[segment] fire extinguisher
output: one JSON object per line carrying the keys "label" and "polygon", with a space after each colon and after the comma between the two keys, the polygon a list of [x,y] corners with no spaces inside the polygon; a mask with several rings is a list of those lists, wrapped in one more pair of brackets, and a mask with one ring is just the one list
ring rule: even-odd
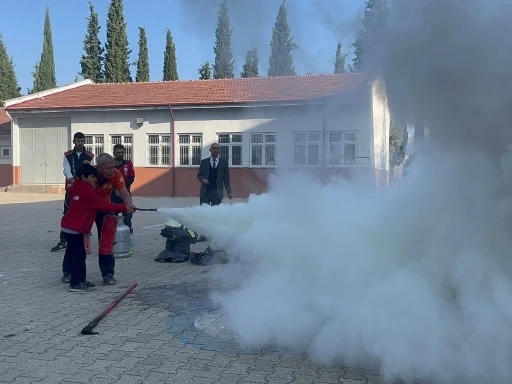
{"label": "fire extinguisher", "polygon": [[112,255],[113,253],[115,239],[118,223],[118,219],[117,215],[113,214],[108,214],[104,216],[102,228],[99,244],[99,255]]}

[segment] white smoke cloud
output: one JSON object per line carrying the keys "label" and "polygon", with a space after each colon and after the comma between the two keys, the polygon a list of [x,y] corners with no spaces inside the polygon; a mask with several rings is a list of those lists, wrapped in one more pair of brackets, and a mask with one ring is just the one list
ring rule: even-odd
{"label": "white smoke cloud", "polygon": [[512,153],[503,151],[511,141],[512,101],[512,47],[510,18],[511,6],[504,1],[456,0],[396,0],[391,8],[392,17],[403,17],[404,23],[390,35],[388,53],[396,66],[387,79],[391,82],[405,81],[403,74],[414,75],[426,122],[433,135],[426,150],[415,161],[410,174],[387,191],[373,191],[365,183],[351,184],[343,182],[323,185],[303,174],[285,171],[273,178],[269,194],[251,197],[249,203],[167,210],[169,214],[194,229],[213,237],[215,246],[224,248],[238,259],[220,268],[214,278],[236,287],[227,293],[216,293],[215,298],[228,316],[230,326],[241,342],[251,346],[260,346],[270,342],[309,353],[312,359],[325,363],[363,364],[369,361],[380,361],[383,375],[437,380],[443,382],[488,383],[510,383],[512,379],[512,200]]}
{"label": "white smoke cloud", "polygon": [[[222,267],[215,276],[225,283],[236,283],[236,289],[215,296],[230,320],[230,326],[241,342],[251,346],[262,346],[270,342],[308,352],[313,359],[325,363],[341,362],[359,365],[373,359],[381,360],[383,374],[452,380],[460,377],[471,382],[504,382],[512,377],[512,286],[510,282],[510,197],[500,200],[501,180],[494,163],[479,154],[456,158],[448,154],[436,153],[436,161],[424,161],[410,178],[390,191],[363,191],[344,184],[323,186],[298,174],[281,175],[273,181],[271,191],[266,195],[252,197],[249,202],[215,207],[195,207],[184,209],[172,209],[168,212],[190,227],[214,237],[217,243],[239,258],[238,262]],[[470,173],[459,173],[466,166],[486,175],[485,184],[476,183]]]}

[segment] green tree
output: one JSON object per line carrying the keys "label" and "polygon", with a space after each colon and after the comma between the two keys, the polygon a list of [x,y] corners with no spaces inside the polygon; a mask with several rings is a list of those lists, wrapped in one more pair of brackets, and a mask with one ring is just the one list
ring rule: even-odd
{"label": "green tree", "polygon": [[179,80],[178,72],[177,68],[176,49],[171,32],[168,28],[166,31],[166,45],[164,55],[163,78],[164,81],[168,81]]}
{"label": "green tree", "polygon": [[243,70],[241,73],[241,77],[244,78],[259,77],[259,64],[258,51],[255,47],[254,49],[248,51],[246,55],[245,62],[243,66]]}
{"label": "green tree", "polygon": [[361,21],[361,28],[358,33],[356,39],[352,45],[354,49],[353,67],[355,71],[360,72],[367,71],[370,64],[375,65],[378,60],[383,48],[383,39],[386,35],[388,18],[388,7],[387,0],[367,0],[365,7],[364,17]]}
{"label": "green tree", "polygon": [[90,15],[87,19],[87,31],[83,43],[84,53],[81,58],[80,62],[81,68],[80,76],[85,79],[89,79],[97,83],[101,82],[104,80],[102,68],[103,56],[104,49],[102,47],[99,38],[100,27],[98,14],[95,10],[93,5],[89,2]]}
{"label": "green tree", "polygon": [[50,19],[49,7],[46,7],[45,15],[43,47],[40,59],[36,66],[33,74],[34,78],[33,90],[32,88],[31,93],[35,93],[54,88],[57,87],[54,55],[54,51],[52,37],[52,33]]}
{"label": "green tree", "polygon": [[208,62],[210,61],[206,61],[199,69],[198,71],[200,76],[199,79],[202,80],[208,80],[212,78],[212,71],[211,64]]}
{"label": "green tree", "polygon": [[18,84],[18,80],[14,69],[14,65],[12,57],[9,57],[2,35],[0,33],[0,102],[21,96],[21,89]]}
{"label": "green tree", "polygon": [[292,50],[298,48],[290,36],[291,32],[287,18],[287,10],[285,0],[283,0],[279,10],[273,30],[272,39],[270,44],[271,48],[271,53],[269,59],[269,63],[268,76],[295,76],[296,74],[291,53]]}
{"label": "green tree", "polygon": [[334,74],[340,74],[345,73],[347,72],[346,65],[346,60],[347,54],[343,54],[342,51],[342,45],[341,41],[337,44],[336,57],[334,64]]}
{"label": "green tree", "polygon": [[227,5],[224,0],[220,5],[220,7],[216,32],[216,39],[214,47],[215,58],[215,62],[213,66],[213,79],[234,78],[234,63],[231,39],[232,31],[230,27],[230,22]]}
{"label": "green tree", "polygon": [[389,157],[390,165],[394,166],[395,165],[401,165],[405,158],[405,149],[403,133],[401,130],[391,126],[389,134]]}
{"label": "green tree", "polygon": [[104,74],[106,82],[114,83],[131,82],[130,64],[129,57],[131,53],[127,36],[123,0],[111,0],[108,10],[106,27],[107,31],[105,50],[105,59]]}
{"label": "green tree", "polygon": [[149,60],[147,38],[145,28],[139,26],[139,50],[137,64],[136,78],[136,82],[149,82],[150,78]]}

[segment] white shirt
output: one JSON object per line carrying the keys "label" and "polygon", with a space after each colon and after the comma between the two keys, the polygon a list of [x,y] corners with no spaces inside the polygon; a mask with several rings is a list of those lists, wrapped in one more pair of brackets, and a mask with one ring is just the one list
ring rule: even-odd
{"label": "white shirt", "polygon": [[[72,177],[74,177],[72,173],[71,166],[66,156],[64,154],[63,163],[63,173],[67,180],[74,178]],[[79,159],[80,159],[80,157],[84,152],[85,151],[80,152],[76,151],[76,153]],[[92,166],[94,163],[94,158],[93,158],[90,163]]]}
{"label": "white shirt", "polygon": [[[212,168],[217,168],[217,167],[219,163],[219,157],[218,157],[214,159],[212,156],[210,159],[210,166],[211,164]],[[215,166],[215,167],[213,166],[213,162],[214,160],[216,161]]]}

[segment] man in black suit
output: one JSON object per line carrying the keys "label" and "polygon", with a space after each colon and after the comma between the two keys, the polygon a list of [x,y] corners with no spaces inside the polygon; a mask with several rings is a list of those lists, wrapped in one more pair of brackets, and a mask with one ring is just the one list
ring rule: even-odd
{"label": "man in black suit", "polygon": [[230,182],[229,166],[226,160],[219,158],[219,154],[220,148],[218,143],[213,143],[210,148],[211,157],[206,158],[201,161],[197,178],[201,184],[200,193],[200,204],[207,204],[213,206],[220,205],[224,196],[223,190],[225,186],[229,200],[232,199],[232,192]]}

